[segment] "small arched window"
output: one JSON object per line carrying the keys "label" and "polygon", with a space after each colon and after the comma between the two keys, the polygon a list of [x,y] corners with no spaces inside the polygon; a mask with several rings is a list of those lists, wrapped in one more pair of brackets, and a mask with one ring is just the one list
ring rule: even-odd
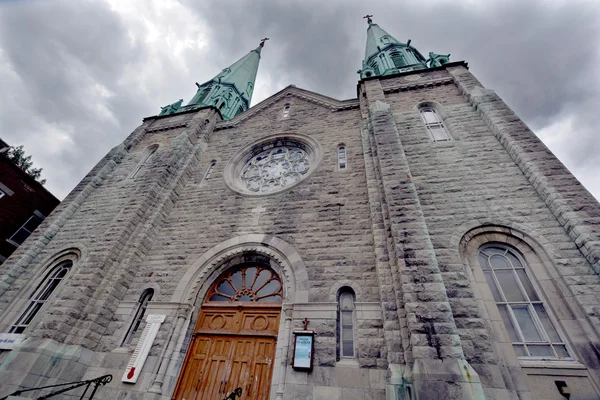
{"label": "small arched window", "polygon": [[291,108],[291,106],[290,104],[286,104],[284,107],[283,112],[283,118],[285,118],[289,117],[290,112]]}
{"label": "small arched window", "polygon": [[390,52],[390,56],[396,68],[400,68],[406,65],[407,65],[404,55],[402,54],[398,51]]}
{"label": "small arched window", "polygon": [[70,270],[73,264],[72,260],[67,260],[60,263],[52,269],[45,279],[31,297],[28,305],[16,322],[9,331],[9,333],[21,333],[25,330],[47,301]]}
{"label": "small arched window", "polygon": [[137,311],[124,339],[122,345],[130,344],[132,340],[140,326],[143,321],[146,311],[148,303],[152,298],[154,294],[154,289],[146,289],[142,294],[139,299]]}
{"label": "small arched window", "polygon": [[338,147],[338,167],[340,170],[348,168],[347,167],[347,155],[346,148],[343,144]]}
{"label": "small arched window", "polygon": [[198,97],[194,103],[199,103],[203,102],[203,100],[207,97],[210,92],[210,88],[205,88],[199,95]]}
{"label": "small arched window", "polygon": [[511,341],[516,352],[520,358],[535,359],[560,359],[571,358],[565,341],[561,337],[553,317],[529,277],[524,259],[513,249],[503,244],[491,244],[482,246],[479,250],[478,259]]}
{"label": "small arched window", "polygon": [[378,65],[377,61],[373,61],[371,64],[371,66],[373,69],[376,75],[380,75],[379,65]]}
{"label": "small arched window", "polygon": [[215,166],[216,166],[216,162],[217,161],[213,160],[207,170],[203,178],[204,181],[208,180],[210,177]]}
{"label": "small arched window", "polygon": [[355,321],[355,298],[353,290],[345,286],[345,288],[340,289],[338,303],[338,318],[339,322],[338,339],[340,350],[340,358],[355,358],[355,335],[354,331]]}
{"label": "small arched window", "polygon": [[451,137],[448,132],[441,118],[434,108],[430,107],[422,107],[420,110],[421,116],[434,142],[435,141],[444,141],[451,140]]}
{"label": "small arched window", "polygon": [[160,145],[157,144],[150,146],[146,149],[141,161],[140,161],[136,167],[129,176],[129,179],[133,179],[139,172],[154,153],[155,153],[159,146]]}

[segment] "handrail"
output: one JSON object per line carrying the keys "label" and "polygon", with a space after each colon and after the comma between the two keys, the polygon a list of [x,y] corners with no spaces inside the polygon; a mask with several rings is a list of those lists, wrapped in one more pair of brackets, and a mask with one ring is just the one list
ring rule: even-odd
{"label": "handrail", "polygon": [[104,385],[112,381],[112,375],[109,374],[92,379],[83,381],[65,383],[45,386],[36,388],[24,389],[18,390],[4,397],[0,398],[0,400],[6,400],[10,396],[17,396],[25,392],[45,389],[69,385],[69,387],[59,390],[37,398],[38,400],[47,399],[63,393],[87,385],[79,400],[83,400],[92,383],[94,386],[93,390],[90,395],[89,400],[92,400],[99,386]]}

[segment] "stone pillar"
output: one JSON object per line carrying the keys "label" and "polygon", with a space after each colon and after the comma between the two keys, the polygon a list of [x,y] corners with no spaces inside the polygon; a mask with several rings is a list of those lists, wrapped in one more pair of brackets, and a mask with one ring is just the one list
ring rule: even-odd
{"label": "stone pillar", "polygon": [[188,318],[191,311],[191,306],[187,305],[182,305],[177,312],[175,327],[169,341],[165,352],[162,357],[159,369],[154,378],[152,385],[148,390],[149,393],[162,394],[162,388],[167,370],[173,353],[181,335],[183,326]]}
{"label": "stone pillar", "polygon": [[[388,387],[388,395],[392,399],[398,399],[411,389],[416,399],[442,398],[447,399],[485,399],[478,376],[465,359],[449,301],[415,186],[411,179],[411,173],[398,130],[390,106],[384,102],[385,98],[381,86],[369,81],[365,84],[369,110],[368,117],[370,128],[372,152],[376,155],[375,169],[380,178],[381,204],[386,207],[390,238],[390,254],[395,260],[404,310],[406,317],[406,328],[408,335],[408,348],[404,348],[406,362],[410,365],[409,369],[396,365],[390,365],[390,384],[393,388]],[[403,384],[410,380],[410,385]]]}

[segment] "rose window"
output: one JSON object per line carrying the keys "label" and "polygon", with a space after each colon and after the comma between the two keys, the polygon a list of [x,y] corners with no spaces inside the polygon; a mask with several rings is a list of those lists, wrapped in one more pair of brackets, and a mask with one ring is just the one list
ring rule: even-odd
{"label": "rose window", "polygon": [[215,283],[212,287],[206,298],[210,301],[233,302],[237,301],[244,302],[282,302],[283,296],[283,290],[281,281],[277,274],[270,269],[258,266],[247,266],[224,273]]}
{"label": "rose window", "polygon": [[306,151],[298,147],[293,147],[289,145],[283,145],[266,150],[254,155],[250,160],[248,160],[242,169],[241,178],[245,186],[249,191],[263,193],[281,189],[291,185],[302,179],[308,172],[310,168],[310,158]]}

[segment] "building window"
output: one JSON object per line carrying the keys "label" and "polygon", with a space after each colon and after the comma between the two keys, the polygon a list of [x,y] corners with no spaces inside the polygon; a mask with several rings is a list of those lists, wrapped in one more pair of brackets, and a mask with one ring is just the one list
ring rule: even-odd
{"label": "building window", "polygon": [[208,180],[210,177],[215,166],[216,166],[216,162],[217,161],[213,160],[207,170],[203,178],[204,181]]}
{"label": "building window", "polygon": [[571,358],[565,342],[559,334],[554,320],[528,275],[525,266],[525,262],[517,253],[507,246],[499,244],[481,246],[478,255],[478,259],[516,353],[520,358],[535,359],[560,359]]}
{"label": "building window", "polygon": [[201,92],[199,96],[194,102],[195,104],[203,102],[206,97],[207,97],[210,92],[210,88],[206,88]]}
{"label": "building window", "polygon": [[338,147],[338,165],[339,169],[346,169],[347,167],[347,157],[346,148],[343,144]]}
{"label": "building window", "polygon": [[374,72],[376,75],[380,75],[379,65],[378,65],[377,61],[373,61],[371,64],[372,69],[373,67]]}
{"label": "building window", "polygon": [[45,216],[36,210],[32,216],[8,239],[9,242],[17,247],[21,245],[42,222],[44,220]]}
{"label": "building window", "polygon": [[396,68],[400,68],[406,65],[407,64],[404,55],[397,51],[395,51],[390,53],[390,56]]}
{"label": "building window", "polygon": [[15,324],[10,328],[9,333],[21,333],[26,329],[37,314],[44,305],[72,267],[73,263],[69,260],[62,262],[50,271],[46,278],[31,297],[28,305]]}
{"label": "building window", "polygon": [[285,118],[289,117],[290,112],[291,108],[290,104],[286,104],[284,107],[283,112],[283,117]]}
{"label": "building window", "polygon": [[429,107],[425,107],[420,109],[421,116],[434,142],[435,141],[444,141],[451,140],[451,137],[446,129],[443,122],[441,118],[438,114],[433,108]]}
{"label": "building window", "polygon": [[355,301],[354,292],[349,288],[342,288],[340,291],[338,303],[339,321],[339,334],[340,358],[355,358],[355,342],[354,338],[355,312]]}
{"label": "building window", "polygon": [[147,307],[148,302],[152,299],[154,293],[154,289],[146,289],[140,297],[137,311],[124,339],[122,345],[130,344],[132,340],[140,326],[143,321]]}
{"label": "building window", "polygon": [[130,173],[129,179],[133,179],[139,172],[154,153],[155,153],[159,146],[158,143],[147,148],[144,155],[141,160],[131,174]]}

